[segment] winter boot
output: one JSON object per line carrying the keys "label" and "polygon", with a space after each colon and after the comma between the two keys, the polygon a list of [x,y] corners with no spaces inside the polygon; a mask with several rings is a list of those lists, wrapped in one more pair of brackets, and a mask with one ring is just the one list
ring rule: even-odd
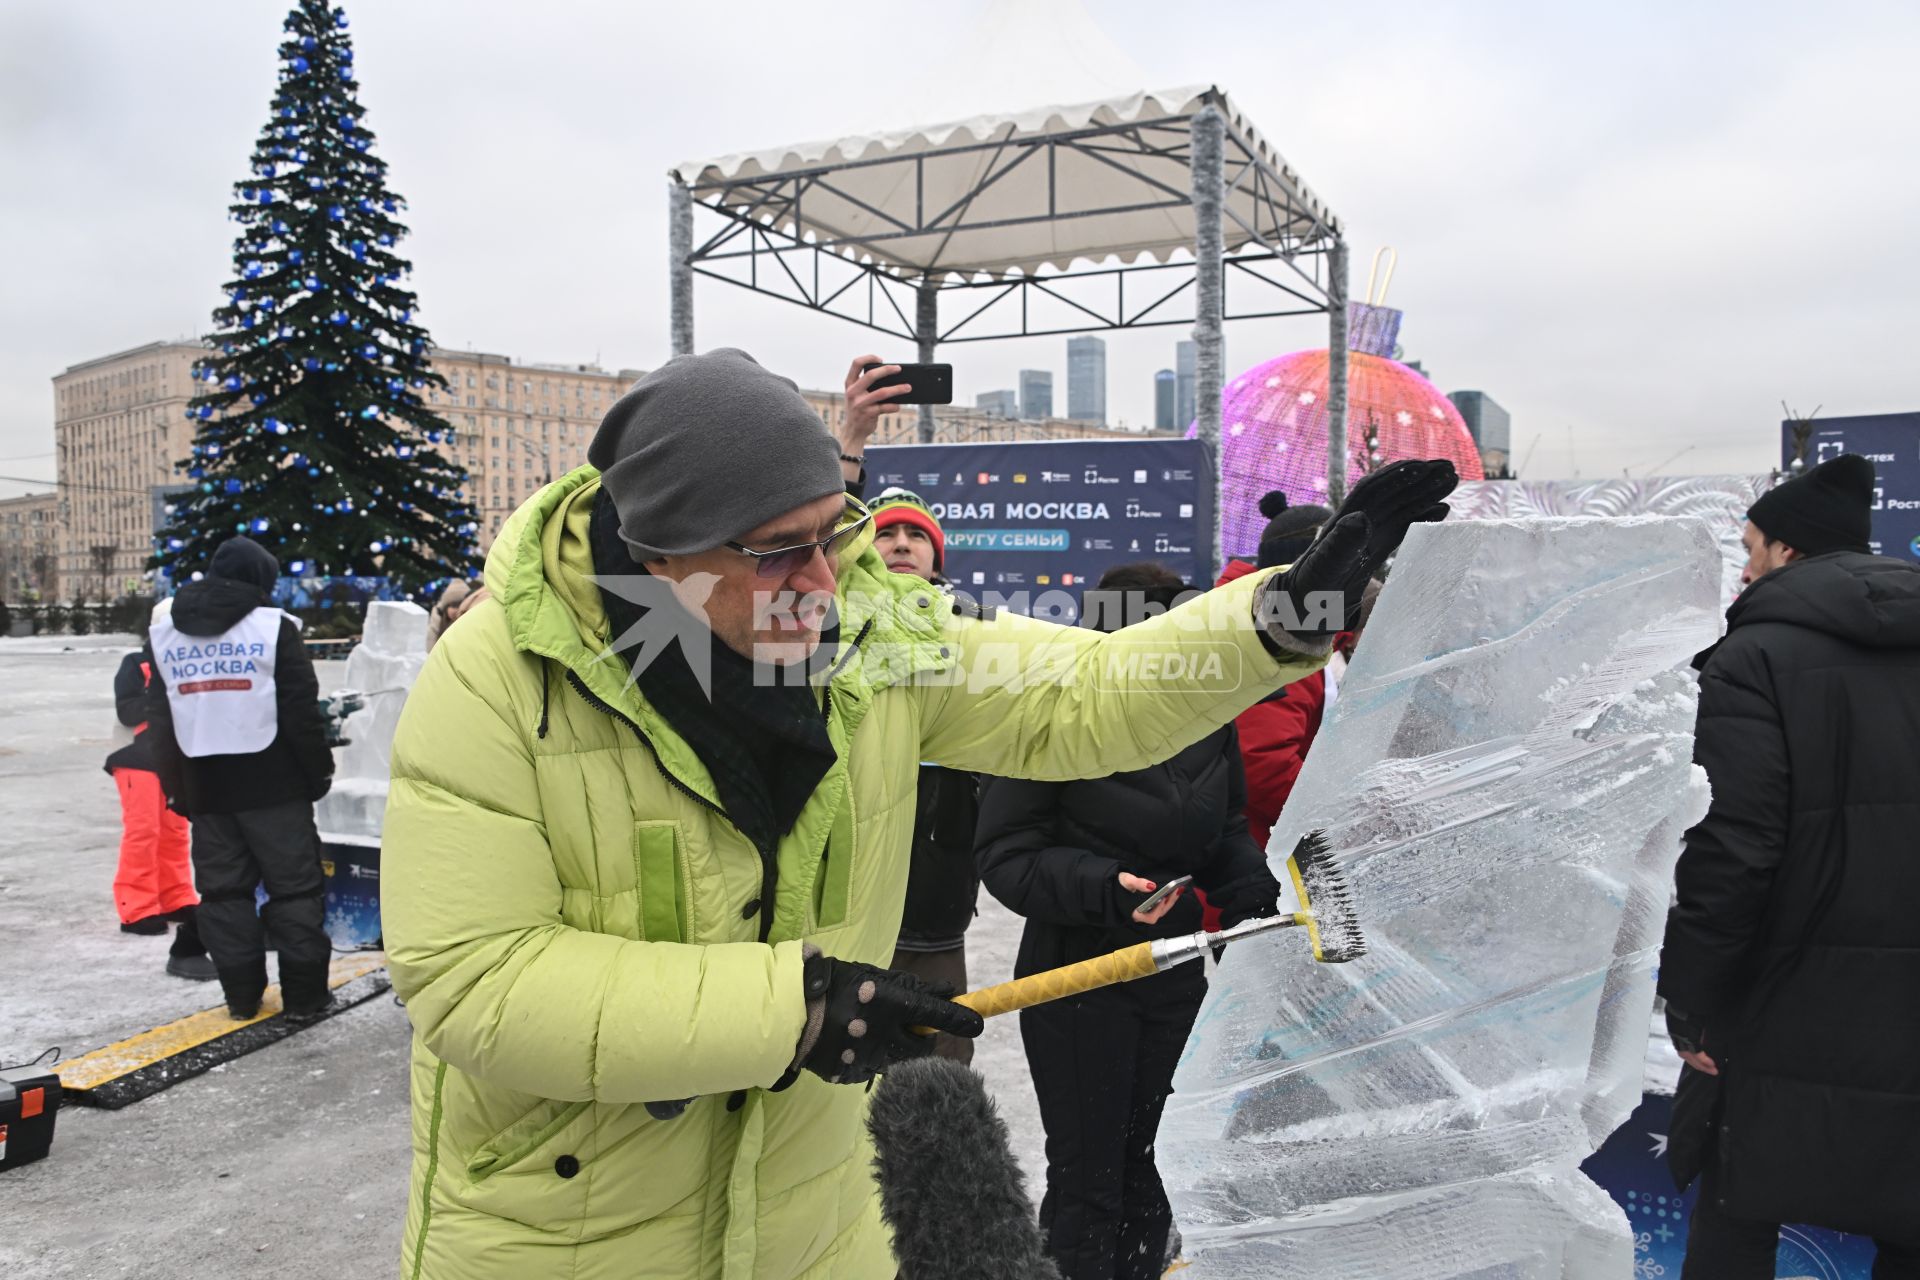
{"label": "winter boot", "polygon": [[169,932],[167,919],[160,915],[152,915],[130,923],[122,923],[119,930],[125,933],[146,936],[162,936]]}
{"label": "winter boot", "polygon": [[230,1015],[238,1021],[249,1021],[258,1015],[261,1001],[267,982],[265,959],[261,957],[250,965],[237,969],[219,968],[217,972]]}
{"label": "winter boot", "polygon": [[165,967],[168,974],[193,981],[210,981],[219,976],[216,967],[207,955],[189,955],[171,954]]}
{"label": "winter boot", "polygon": [[296,1025],[305,1025],[320,1020],[337,1005],[328,985],[328,965],[289,964],[283,954],[281,969],[281,989],[285,1020]]}

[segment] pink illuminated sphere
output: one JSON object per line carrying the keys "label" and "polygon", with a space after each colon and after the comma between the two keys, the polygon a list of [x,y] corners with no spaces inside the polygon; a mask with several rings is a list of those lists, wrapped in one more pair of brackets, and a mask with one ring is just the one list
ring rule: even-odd
{"label": "pink illuminated sphere", "polygon": [[[1284,491],[1292,504],[1325,504],[1327,496],[1328,350],[1300,351],[1270,360],[1228,381],[1223,394],[1222,420],[1223,484],[1220,509],[1223,551],[1250,559],[1266,522],[1257,509],[1261,496],[1274,488]],[[1478,450],[1462,417],[1442,392],[1413,369],[1384,356],[1349,353],[1348,486],[1365,474],[1366,434],[1369,422],[1376,424],[1381,461],[1446,458],[1454,463],[1462,481],[1485,478]]]}

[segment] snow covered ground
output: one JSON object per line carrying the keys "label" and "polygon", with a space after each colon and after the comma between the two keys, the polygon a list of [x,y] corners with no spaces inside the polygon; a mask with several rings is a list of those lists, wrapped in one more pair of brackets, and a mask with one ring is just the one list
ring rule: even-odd
{"label": "snow covered ground", "polygon": [[[44,1277],[134,1276],[162,1280],[241,1275],[346,1279],[392,1275],[398,1251],[409,1159],[405,1013],[384,996],[305,1032],[119,1112],[63,1109],[48,1160],[0,1175],[7,1229],[0,1232],[0,1275]],[[113,746],[112,676],[132,637],[0,638],[0,1028],[0,1064],[23,1063],[56,1044],[67,1058],[218,1003],[217,987],[165,975],[166,939],[120,934],[111,894],[119,830],[116,796],[101,763]],[[1014,1016],[991,1021],[974,1060],[1000,1102],[1036,1202],[1041,1188],[1043,1139]],[[1022,923],[983,893],[970,942],[970,975],[976,987],[1009,977]],[[344,663],[321,663],[321,689],[336,687]]]}

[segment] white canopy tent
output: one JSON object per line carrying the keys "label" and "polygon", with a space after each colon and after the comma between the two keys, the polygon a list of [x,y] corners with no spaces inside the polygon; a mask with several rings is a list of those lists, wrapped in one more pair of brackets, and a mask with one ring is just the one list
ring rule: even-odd
{"label": "white canopy tent", "polygon": [[[1190,324],[1199,347],[1199,431],[1219,455],[1222,321],[1229,319],[1326,313],[1334,356],[1330,411],[1343,430],[1346,384],[1346,252],[1338,220],[1218,86],[1198,86],[973,117],[943,124],[742,153],[680,165],[671,172],[672,339],[676,354],[693,350],[693,276],[719,279],[913,341],[926,362],[941,342]],[[696,243],[695,208],[718,227]],[[1330,490],[1337,501],[1345,468],[1330,465]],[[922,416],[923,438],[931,438],[932,418]],[[1330,456],[1345,455],[1344,430]]]}

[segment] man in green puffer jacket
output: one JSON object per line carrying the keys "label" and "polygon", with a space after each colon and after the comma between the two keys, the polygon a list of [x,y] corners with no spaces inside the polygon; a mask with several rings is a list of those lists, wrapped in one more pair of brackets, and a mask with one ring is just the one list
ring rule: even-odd
{"label": "man in green puffer jacket", "polygon": [[1364,481],[1325,537],[1289,571],[1251,575],[1171,613],[1113,635],[967,609],[873,555],[865,512],[845,498],[835,444],[794,388],[734,351],[678,358],[638,383],[607,415],[583,469],[543,489],[503,528],[486,565],[489,598],[434,648],[396,733],[384,841],[383,914],[393,980],[413,1019],[413,1175],[401,1265],[408,1280],[506,1277],[883,1280],[896,1271],[875,1195],[861,1081],[931,1044],[907,1030],[917,1024],[977,1035],[978,1017],[885,965],[898,937],[921,760],[1016,777],[1067,780],[1144,767],[1207,735],[1272,688],[1317,669],[1359,585],[1415,519],[1438,518],[1453,475],[1447,464],[1410,464]]}

